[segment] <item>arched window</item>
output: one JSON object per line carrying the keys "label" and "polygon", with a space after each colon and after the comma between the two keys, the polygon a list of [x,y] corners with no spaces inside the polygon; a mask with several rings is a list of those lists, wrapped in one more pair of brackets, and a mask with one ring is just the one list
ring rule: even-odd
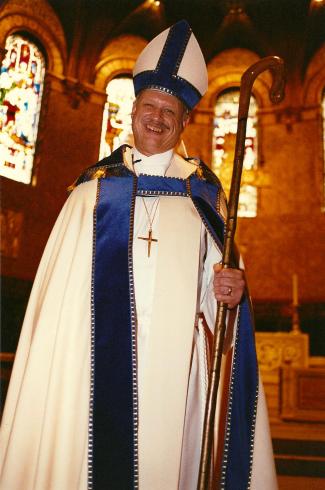
{"label": "arched window", "polygon": [[[238,107],[239,97],[239,89],[235,88],[231,88],[222,92],[217,98],[214,113],[213,146],[212,157],[212,169],[220,179],[227,195],[230,189],[234,155],[237,126]],[[254,181],[257,168],[257,133],[256,129],[257,121],[256,113],[258,108],[256,100],[252,95],[251,99],[247,126],[242,179],[239,202],[238,212],[238,216],[243,217],[255,217],[257,214],[257,188],[254,184]]]}
{"label": "arched window", "polygon": [[27,184],[31,182],[41,103],[45,70],[45,59],[37,46],[32,42],[23,36],[14,34],[7,38],[5,47],[7,52],[1,66],[0,79],[0,175]]}
{"label": "arched window", "polygon": [[135,97],[134,94],[133,82],[131,76],[124,75],[112,79],[108,84],[106,89],[107,97],[107,101],[104,109],[99,158],[101,159],[109,155],[117,148],[124,143],[132,144],[131,137],[132,133],[131,124],[131,117],[132,105]]}

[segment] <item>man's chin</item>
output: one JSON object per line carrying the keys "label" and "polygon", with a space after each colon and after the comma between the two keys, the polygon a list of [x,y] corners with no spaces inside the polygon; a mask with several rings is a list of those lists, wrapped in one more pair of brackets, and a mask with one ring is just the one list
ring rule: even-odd
{"label": "man's chin", "polygon": [[151,142],[146,141],[145,145],[141,145],[142,149],[136,145],[137,149],[142,153],[147,156],[149,156],[154,154],[163,153],[172,148],[166,144],[165,144],[159,140],[160,141],[149,141]]}

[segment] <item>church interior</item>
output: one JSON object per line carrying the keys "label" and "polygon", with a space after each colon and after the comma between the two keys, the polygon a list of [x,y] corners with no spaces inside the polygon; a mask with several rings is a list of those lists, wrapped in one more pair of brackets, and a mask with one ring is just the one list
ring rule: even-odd
{"label": "church interior", "polygon": [[191,114],[179,151],[200,158],[214,170],[229,193],[236,136],[238,102],[241,76],[254,63],[266,56],[276,55],[284,59],[286,79],[285,98],[276,106],[268,99],[272,78],[269,72],[263,72],[253,85],[247,128],[236,241],[244,260],[256,324],[256,347],[267,399],[278,479],[280,489],[325,489],[325,134],[325,0],[68,0],[4,0],[0,8],[0,116],[1,232],[1,375],[3,403],[26,306],[41,255],[56,218],[68,194],[68,188],[83,170],[111,152],[123,142],[130,142],[130,109],[133,101],[132,70],[138,55],[148,42],[165,28],[184,18],[191,25],[206,59],[209,81],[208,91]]}

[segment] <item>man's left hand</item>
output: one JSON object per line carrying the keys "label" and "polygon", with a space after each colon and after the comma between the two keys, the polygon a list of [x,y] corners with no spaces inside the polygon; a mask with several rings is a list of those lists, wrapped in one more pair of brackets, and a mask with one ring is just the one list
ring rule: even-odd
{"label": "man's left hand", "polygon": [[245,281],[244,272],[239,269],[224,268],[219,264],[214,264],[214,290],[215,296],[218,301],[226,303],[229,309],[236,307],[240,303],[245,287]]}

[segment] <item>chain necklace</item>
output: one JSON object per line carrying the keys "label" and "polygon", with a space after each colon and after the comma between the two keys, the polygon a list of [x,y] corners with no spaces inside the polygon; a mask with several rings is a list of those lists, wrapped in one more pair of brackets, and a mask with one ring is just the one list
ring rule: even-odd
{"label": "chain necklace", "polygon": [[[152,242],[158,242],[158,239],[154,238],[152,229],[158,206],[160,198],[160,196],[155,200],[149,213],[145,200],[146,199],[142,196],[141,196],[145,209],[149,224],[148,235],[147,237],[139,237],[137,238],[143,240],[147,241],[148,249],[148,258],[150,257],[151,247]],[[134,173],[136,173],[134,165],[140,161],[141,161],[141,159],[137,160],[134,160],[134,157],[132,153],[132,165]],[[170,165],[170,163],[164,174],[165,175]]]}
{"label": "chain necklace", "polygon": [[[148,235],[147,237],[139,237],[137,238],[143,240],[147,241],[148,249],[148,258],[150,257],[151,247],[152,242],[158,242],[158,239],[153,238],[153,233],[152,228],[153,224],[156,214],[160,198],[159,196],[155,200],[149,213],[145,200],[142,195],[141,197],[145,208],[145,209],[149,224]],[[136,174],[134,164],[140,161],[141,161],[141,159],[137,160],[134,160],[134,157],[132,153],[132,165],[134,173]],[[151,217],[152,214],[152,219]]]}

